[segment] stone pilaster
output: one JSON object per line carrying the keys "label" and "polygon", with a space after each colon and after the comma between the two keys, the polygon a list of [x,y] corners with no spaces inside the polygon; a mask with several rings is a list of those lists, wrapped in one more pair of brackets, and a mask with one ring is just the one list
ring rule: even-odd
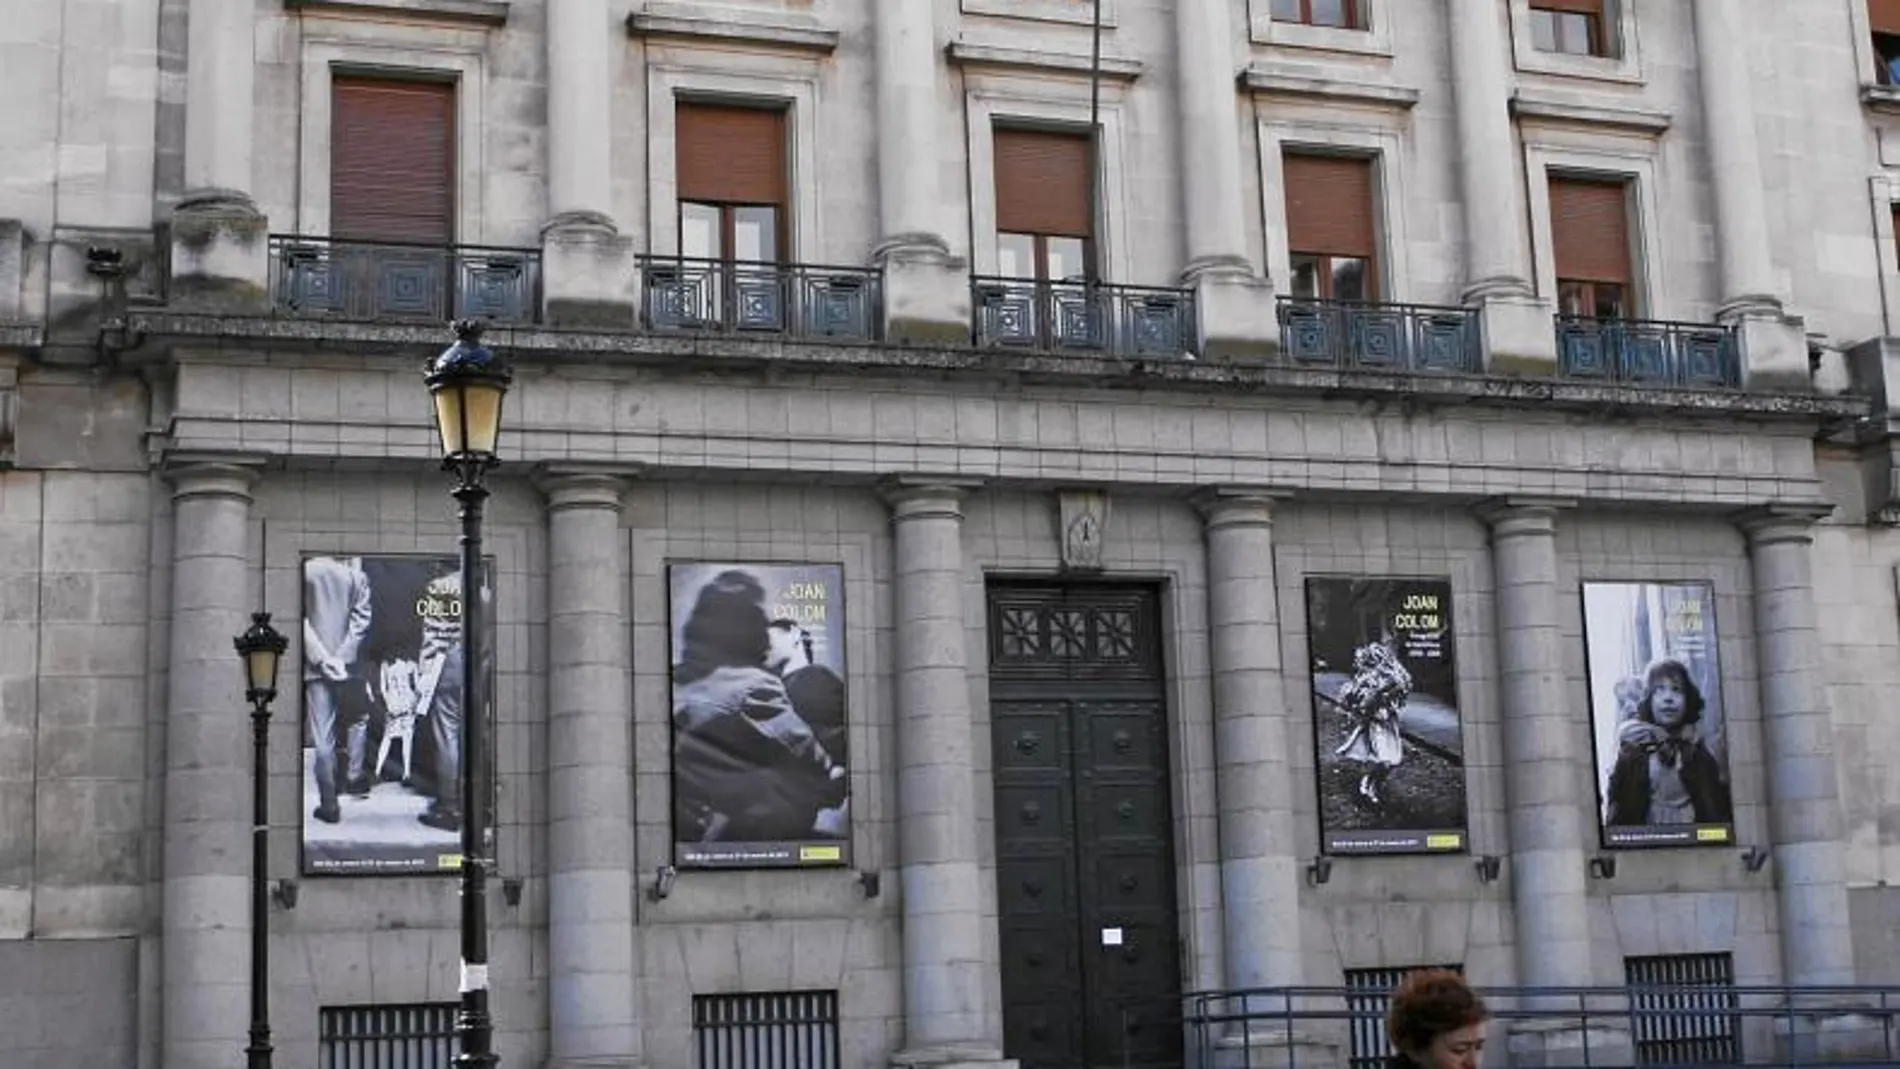
{"label": "stone pilaster", "polygon": [[1594,826],[1594,799],[1581,794],[1578,768],[1589,767],[1588,735],[1564,671],[1565,640],[1560,624],[1564,594],[1560,591],[1555,536],[1559,502],[1507,498],[1486,504],[1480,515],[1491,527],[1512,894],[1515,917],[1517,984],[1529,986],[1583,986],[1592,980],[1585,888],[1586,860]]}
{"label": "stone pilaster", "polygon": [[619,522],[625,480],[606,473],[552,469],[538,473],[537,483],[547,499],[549,548],[547,852],[548,856],[549,1014],[550,1069],[617,1069],[636,1065],[641,1054],[636,917],[634,907],[632,692],[627,634],[627,545]]}
{"label": "stone pilaster", "polygon": [[1235,43],[1245,38],[1236,32],[1227,0],[1176,0],[1175,10],[1181,157],[1196,163],[1184,170],[1187,263],[1182,282],[1195,289],[1203,356],[1214,359],[1270,355],[1277,346],[1278,332],[1271,284],[1257,275],[1247,255],[1240,137],[1237,111]]}
{"label": "stone pilaster", "polygon": [[893,514],[898,808],[903,918],[904,1046],[895,1060],[902,1065],[962,1066],[992,1063],[1001,1060],[1001,1017],[989,1003],[997,979],[983,957],[982,873],[979,866],[974,783],[974,732],[967,677],[961,500],[974,484],[960,481],[896,479],[883,488]]}
{"label": "stone pilaster", "polygon": [[1451,0],[1448,6],[1454,63],[1452,67],[1457,125],[1466,258],[1464,301],[1479,306],[1492,370],[1543,374],[1554,371],[1557,357],[1552,304],[1537,297],[1530,281],[1532,258],[1525,198],[1518,171],[1518,154],[1508,109],[1510,93],[1506,66],[1510,52],[1505,24],[1506,6],[1491,0]]}
{"label": "stone pilaster", "polygon": [[874,6],[878,189],[882,239],[877,255],[883,269],[884,327],[891,341],[961,345],[969,341],[971,310],[967,264],[949,253],[938,170],[945,156],[937,133],[943,110],[938,96],[942,54],[938,42],[933,3],[881,3]]}
{"label": "stone pilaster", "polygon": [[[208,463],[175,467],[166,473],[173,486],[173,546],[165,752],[162,911],[162,1063],[165,1069],[224,1069],[242,1056],[249,1024],[249,936],[252,752],[241,670],[231,641],[246,628],[253,604],[248,542],[253,471],[234,464]],[[298,708],[294,686],[282,690],[279,711]]]}
{"label": "stone pilaster", "polygon": [[620,234],[613,218],[612,179],[611,57],[619,31],[605,0],[563,0],[547,8],[548,144],[549,221],[543,228],[543,311],[551,326],[629,328],[633,325],[636,287],[632,243]]}
{"label": "stone pilaster", "polygon": [[1752,95],[1760,73],[1749,59],[1746,27],[1754,22],[1742,12],[1739,0],[1708,0],[1692,5],[1710,181],[1716,225],[1721,306],[1717,318],[1737,327],[1747,384],[1752,388],[1807,390],[1811,385],[1806,334],[1800,321],[1786,317],[1778,291],[1763,186],[1764,179]]}
{"label": "stone pilaster", "polygon": [[173,214],[171,281],[173,303],[208,311],[248,311],[262,308],[268,301],[268,224],[253,201],[256,5],[250,0],[189,0],[188,30],[185,192]]}

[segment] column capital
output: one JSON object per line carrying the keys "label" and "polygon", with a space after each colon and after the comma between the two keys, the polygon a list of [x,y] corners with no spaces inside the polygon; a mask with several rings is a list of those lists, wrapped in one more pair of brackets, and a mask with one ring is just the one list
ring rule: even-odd
{"label": "column capital", "polygon": [[265,462],[263,458],[239,455],[175,455],[166,458],[161,467],[161,475],[172,484],[174,501],[198,497],[228,497],[250,503],[253,498],[252,492]]}
{"label": "column capital", "polygon": [[1501,496],[1480,501],[1475,507],[1476,515],[1491,528],[1494,537],[1505,538],[1532,535],[1552,535],[1555,531],[1558,512],[1574,508],[1575,502],[1567,499],[1520,496]]}
{"label": "column capital", "polygon": [[1278,488],[1245,486],[1214,486],[1200,489],[1192,497],[1193,504],[1202,513],[1207,530],[1239,526],[1272,526],[1274,506],[1292,497],[1292,491]]}
{"label": "column capital", "polygon": [[1750,508],[1734,515],[1733,521],[1747,538],[1751,549],[1788,542],[1811,543],[1813,539],[1813,527],[1835,511],[1835,505],[1816,502],[1776,503]]}
{"label": "column capital", "polygon": [[541,464],[532,470],[531,481],[546,499],[549,512],[571,508],[598,508],[618,511],[622,505],[622,498],[631,483],[641,472],[636,465]]}
{"label": "column capital", "polygon": [[879,492],[891,509],[894,522],[923,518],[947,518],[960,520],[962,516],[961,501],[982,486],[982,480],[962,477],[897,475],[886,478],[879,485]]}

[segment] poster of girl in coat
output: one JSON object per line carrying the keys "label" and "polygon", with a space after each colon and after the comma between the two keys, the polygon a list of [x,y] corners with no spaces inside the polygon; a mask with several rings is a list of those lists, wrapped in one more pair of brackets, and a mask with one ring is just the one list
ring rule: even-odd
{"label": "poster of girl in coat", "polygon": [[1585,582],[1583,594],[1587,665],[1604,846],[1639,847],[1729,844],[1733,839],[1733,817],[1719,667],[1713,589],[1704,583]]}
{"label": "poster of girl in coat", "polygon": [[843,567],[826,564],[675,563],[669,567],[672,621],[673,821],[677,866],[744,868],[848,865],[850,796],[845,685]]}
{"label": "poster of girl in coat", "polygon": [[1306,582],[1309,664],[1312,683],[1322,846],[1327,853],[1385,854],[1463,850],[1466,842],[1467,809],[1449,583],[1443,579],[1311,577]]}

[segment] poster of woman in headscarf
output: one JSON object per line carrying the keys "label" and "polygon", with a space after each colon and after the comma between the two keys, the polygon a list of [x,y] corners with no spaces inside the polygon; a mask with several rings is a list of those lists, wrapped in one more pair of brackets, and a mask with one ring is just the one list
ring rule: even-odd
{"label": "poster of woman in headscarf", "polygon": [[850,863],[850,792],[845,683],[843,570],[838,564],[674,563],[669,568],[672,626],[673,817],[676,864],[685,867],[806,867]]}
{"label": "poster of woman in headscarf", "polygon": [[1713,591],[1707,583],[1586,582],[1583,587],[1586,652],[1604,846],[1641,847],[1730,844],[1734,837]]}

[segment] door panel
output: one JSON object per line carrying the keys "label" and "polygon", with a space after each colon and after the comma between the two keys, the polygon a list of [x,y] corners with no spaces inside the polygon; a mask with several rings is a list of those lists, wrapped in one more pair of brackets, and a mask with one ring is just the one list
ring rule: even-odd
{"label": "door panel", "polygon": [[1172,1069],[1181,1065],[1179,923],[1176,910],[1166,706],[1163,697],[1157,597],[1152,590],[1112,586],[1034,587],[997,586],[991,589],[991,708],[1006,1054],[1027,1069]]}

